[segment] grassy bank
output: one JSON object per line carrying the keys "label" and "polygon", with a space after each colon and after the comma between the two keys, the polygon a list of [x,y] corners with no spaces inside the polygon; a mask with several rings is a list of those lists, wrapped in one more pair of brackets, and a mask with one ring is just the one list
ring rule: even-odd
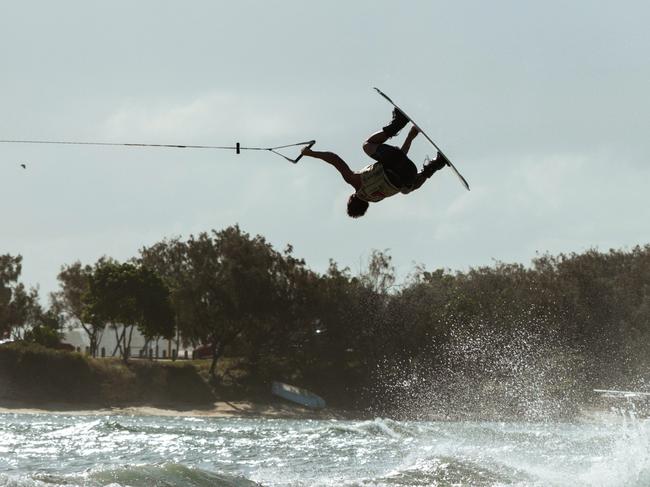
{"label": "grassy bank", "polygon": [[[304,417],[303,410],[271,395],[268,380],[260,378],[270,374],[252,373],[248,364],[240,359],[224,358],[218,370],[218,383],[210,382],[210,360],[180,361],[154,361],[134,359],[127,364],[114,358],[96,359],[77,353],[55,350],[32,344],[14,343],[0,346],[0,406],[54,410],[150,407],[179,411],[209,411],[227,405],[231,409],[223,412],[228,415],[258,415]],[[395,388],[385,390],[385,398],[374,407],[365,409],[343,403],[348,394],[338,399],[342,406],[336,404],[337,391],[328,391],[326,382],[313,390],[327,399],[329,413],[341,413],[341,417],[384,416],[399,419],[497,419],[538,420],[544,418],[569,419],[580,415],[585,406],[602,410],[592,393],[591,402],[576,396],[574,383],[552,381],[545,377],[537,381],[531,374],[547,370],[537,364],[527,375],[526,370],[517,372],[518,381],[502,374],[471,386],[471,377],[461,374],[463,369],[447,371],[448,388],[436,387],[421,380],[414,388],[410,380],[412,373],[394,364],[386,371],[393,374],[385,380]],[[354,395],[349,395],[349,402],[355,401]]]}
{"label": "grassy bank", "polygon": [[114,407],[144,405],[163,407],[186,408],[210,407],[215,399],[213,392],[196,367],[189,363],[157,362],[134,360],[127,364],[115,359],[95,359],[76,353],[54,350],[31,344],[14,343],[0,346],[0,400],[20,401],[37,406],[41,404],[54,403],[81,405],[88,407]]}

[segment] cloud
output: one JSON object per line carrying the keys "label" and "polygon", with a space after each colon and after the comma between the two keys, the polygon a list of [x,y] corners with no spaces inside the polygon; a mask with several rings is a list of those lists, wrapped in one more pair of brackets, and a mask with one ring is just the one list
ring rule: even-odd
{"label": "cloud", "polygon": [[124,100],[116,110],[109,114],[102,124],[104,135],[112,140],[130,139],[134,138],[175,143],[180,140],[196,143],[232,145],[233,141],[246,138],[250,142],[271,140],[276,141],[295,135],[296,118],[300,118],[294,106],[276,99],[270,100],[259,94],[215,92],[180,101]]}
{"label": "cloud", "polygon": [[637,171],[633,164],[613,163],[613,158],[603,153],[582,154],[566,153],[562,154],[531,154],[518,160],[508,159],[485,159],[467,165],[474,170],[471,181],[473,185],[471,193],[455,195],[440,216],[433,235],[436,241],[457,253],[465,247],[468,253],[466,260],[480,259],[487,263],[489,258],[526,262],[537,251],[563,252],[580,251],[592,246],[615,247],[643,242],[640,230],[650,216],[644,189],[650,177],[650,170]]}

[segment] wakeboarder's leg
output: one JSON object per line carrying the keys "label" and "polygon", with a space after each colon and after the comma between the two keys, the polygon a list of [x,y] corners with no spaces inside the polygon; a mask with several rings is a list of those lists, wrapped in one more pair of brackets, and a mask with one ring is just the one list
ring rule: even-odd
{"label": "wakeboarder's leg", "polygon": [[386,126],[382,128],[382,130],[372,134],[363,144],[363,149],[366,154],[373,158],[379,146],[384,143],[390,138],[398,134],[401,129],[409,122],[408,118],[398,109],[394,108],[391,122]]}

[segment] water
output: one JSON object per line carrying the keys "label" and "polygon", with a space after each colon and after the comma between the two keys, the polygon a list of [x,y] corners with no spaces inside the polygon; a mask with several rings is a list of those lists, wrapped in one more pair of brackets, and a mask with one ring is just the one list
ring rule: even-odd
{"label": "water", "polygon": [[547,423],[447,422],[398,422],[385,419],[370,421],[339,421],[107,415],[100,416],[47,414],[0,414],[0,487],[97,486],[115,487],[304,486],[644,486],[650,485],[650,423],[629,416],[571,424]]}

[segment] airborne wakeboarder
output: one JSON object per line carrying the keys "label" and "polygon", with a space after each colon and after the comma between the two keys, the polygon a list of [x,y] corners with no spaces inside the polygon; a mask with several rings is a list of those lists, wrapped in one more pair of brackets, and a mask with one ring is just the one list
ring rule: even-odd
{"label": "airborne wakeboarder", "polygon": [[411,121],[399,108],[394,107],[392,121],[379,131],[372,134],[363,144],[363,149],[366,154],[376,161],[357,172],[353,171],[343,159],[333,152],[315,151],[308,147],[300,151],[302,155],[323,160],[336,168],[346,182],[356,190],[349,198],[347,204],[347,214],[353,218],[362,217],[366,212],[370,203],[376,203],[398,193],[406,194],[420,188],[434,173],[450,163],[440,151],[435,159],[426,161],[422,170],[418,172],[417,167],[407,156],[412,142],[419,133],[417,126],[412,126],[401,148],[386,143],[390,138],[394,137]]}

